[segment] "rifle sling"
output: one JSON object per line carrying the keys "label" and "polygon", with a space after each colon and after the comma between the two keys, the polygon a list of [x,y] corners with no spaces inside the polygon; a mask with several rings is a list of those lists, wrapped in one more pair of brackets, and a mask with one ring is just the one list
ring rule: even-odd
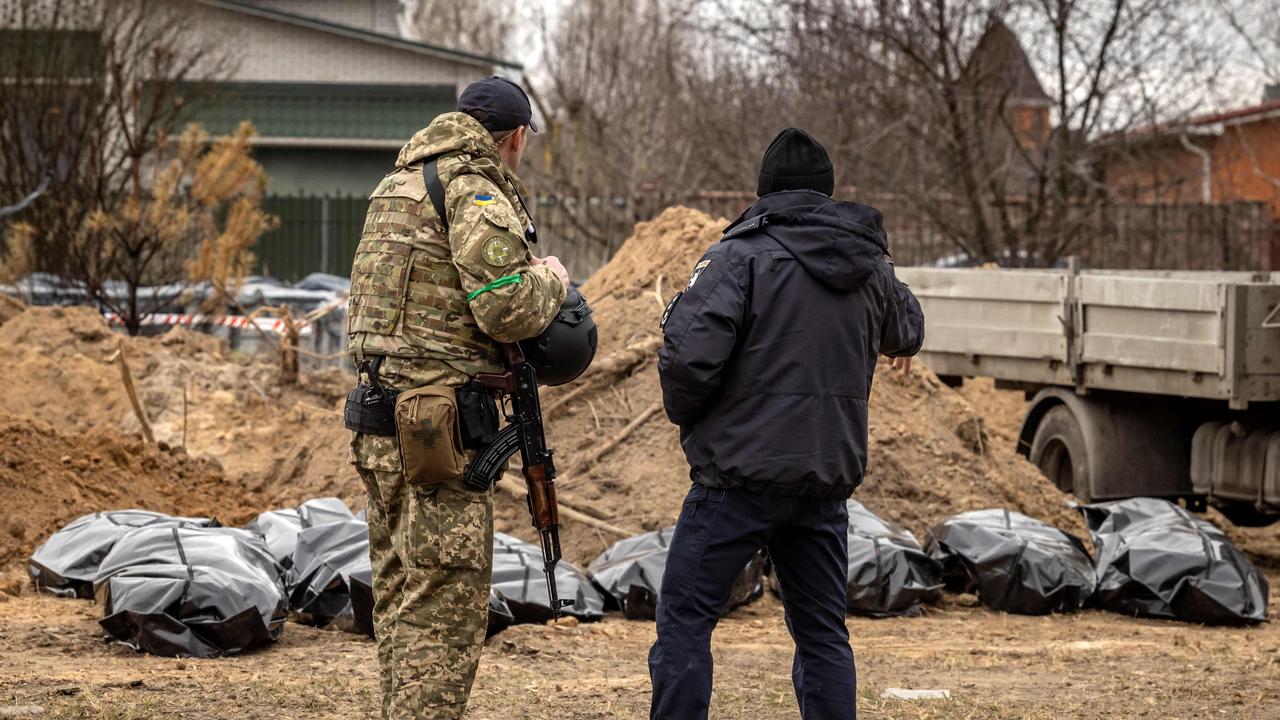
{"label": "rifle sling", "polygon": [[446,212],[445,189],[439,178],[437,164],[438,156],[431,156],[423,165],[423,175],[426,189],[435,210],[447,234],[449,226],[449,220]]}

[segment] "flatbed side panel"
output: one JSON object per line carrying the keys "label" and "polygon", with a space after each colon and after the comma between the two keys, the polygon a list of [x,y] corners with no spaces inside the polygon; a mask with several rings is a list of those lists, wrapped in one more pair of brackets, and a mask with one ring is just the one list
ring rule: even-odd
{"label": "flatbed side panel", "polygon": [[[1236,407],[1255,402],[1280,401],[1280,326],[1280,273],[1085,271],[1075,276],[1060,270],[898,268],[898,275],[914,289],[926,312],[926,338],[921,359],[940,375],[987,376],[1030,384],[1076,386],[1080,388],[1228,400]],[[1073,350],[1062,323],[1074,316]],[[1076,312],[1067,312],[1068,290],[1072,290]]]}
{"label": "flatbed side panel", "polygon": [[1280,283],[1280,272],[1250,271],[1163,270],[1142,269],[1086,269],[1081,274],[1093,276],[1128,277],[1144,279],[1187,280],[1199,282],[1228,283]]}
{"label": "flatbed side panel", "polygon": [[1229,386],[1225,378],[1216,375],[1176,370],[1163,370],[1148,368],[1087,364],[1082,369],[1082,384],[1089,389],[1180,397],[1226,400],[1229,396]]}
{"label": "flatbed side panel", "polygon": [[968,377],[992,377],[1007,381],[1021,382],[1033,385],[1072,385],[1073,381],[1068,367],[1063,363],[1011,357],[995,357],[988,355],[967,356],[955,353],[934,353],[923,350],[918,359],[935,374]]}
{"label": "flatbed side panel", "polygon": [[1064,336],[1017,329],[997,329],[988,327],[963,325],[951,326],[936,324],[927,328],[925,348],[946,348],[947,352],[969,355],[987,355],[995,357],[1012,357],[1036,359],[1047,361],[1062,359],[1065,355],[1066,345]]}
{"label": "flatbed side panel", "polygon": [[[1246,319],[1246,328],[1244,340],[1244,373],[1248,376],[1280,376],[1280,284],[1251,284],[1245,289]],[[1270,326],[1265,326],[1270,318]]]}
{"label": "flatbed side panel", "polygon": [[896,276],[908,285],[918,298],[936,298],[955,297],[973,300],[987,299],[1008,302],[1060,302],[1065,289],[1066,272],[1057,271],[962,270],[919,268],[897,268]]}
{"label": "flatbed side panel", "polygon": [[1060,382],[1068,376],[1062,368],[1066,365],[1067,343],[1062,321],[1068,275],[1059,271],[954,270],[950,269],[900,268],[896,272],[920,299],[926,318],[926,328],[923,360],[939,374],[978,375],[999,371],[1001,377],[1015,376],[1019,380],[1045,383]]}
{"label": "flatbed side panel", "polygon": [[[1174,371],[1221,376],[1226,372],[1224,317],[1224,286],[1215,282],[1085,275],[1078,278],[1078,294],[1083,320],[1080,360],[1083,364]],[[1086,380],[1097,376],[1086,370]]]}
{"label": "flatbed side panel", "polygon": [[1127,277],[1084,274],[1078,278],[1078,295],[1081,303],[1088,305],[1098,305],[1159,310],[1173,310],[1199,312],[1218,312],[1222,306],[1222,283],[1210,280],[1195,280]]}

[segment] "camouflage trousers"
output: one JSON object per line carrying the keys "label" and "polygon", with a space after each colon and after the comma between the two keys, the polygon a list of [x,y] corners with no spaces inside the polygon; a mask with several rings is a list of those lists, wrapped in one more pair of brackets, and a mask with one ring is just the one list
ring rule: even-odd
{"label": "camouflage trousers", "polygon": [[368,492],[370,548],[373,574],[374,620],[381,683],[383,720],[418,718],[429,720],[457,720],[463,717],[483,647],[488,621],[488,599],[491,577],[493,525],[492,493],[474,493],[457,486],[418,488],[405,483],[394,439],[359,435],[353,443],[353,459]]}

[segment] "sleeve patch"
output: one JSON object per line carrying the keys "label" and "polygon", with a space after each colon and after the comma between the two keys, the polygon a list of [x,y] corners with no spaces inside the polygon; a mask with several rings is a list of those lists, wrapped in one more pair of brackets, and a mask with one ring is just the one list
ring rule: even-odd
{"label": "sleeve patch", "polygon": [[685,288],[684,292],[688,292],[694,285],[704,271],[713,262],[709,259],[700,261],[695,267],[693,274]]}
{"label": "sleeve patch", "polygon": [[517,257],[516,249],[510,239],[501,235],[494,235],[484,241],[481,248],[481,254],[486,263],[495,267],[505,267],[513,262]]}
{"label": "sleeve patch", "polygon": [[485,206],[493,204],[495,201],[492,195],[488,194],[476,194],[474,197],[474,204],[478,206]]}

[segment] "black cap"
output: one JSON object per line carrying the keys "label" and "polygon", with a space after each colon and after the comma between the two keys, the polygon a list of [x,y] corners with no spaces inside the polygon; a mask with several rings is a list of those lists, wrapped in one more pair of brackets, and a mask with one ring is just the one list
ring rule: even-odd
{"label": "black cap", "polygon": [[537,129],[533,122],[530,101],[523,89],[513,81],[499,76],[493,76],[469,84],[463,91],[458,100],[458,111],[466,113],[481,111],[484,117],[478,119],[485,128],[492,132],[512,130],[527,125],[536,133]]}
{"label": "black cap", "polygon": [[766,150],[761,163],[756,194],[761,197],[771,193],[786,190],[810,189],[831,196],[834,190],[834,176],[833,165],[825,148],[805,131],[797,128],[786,128],[775,137]]}

